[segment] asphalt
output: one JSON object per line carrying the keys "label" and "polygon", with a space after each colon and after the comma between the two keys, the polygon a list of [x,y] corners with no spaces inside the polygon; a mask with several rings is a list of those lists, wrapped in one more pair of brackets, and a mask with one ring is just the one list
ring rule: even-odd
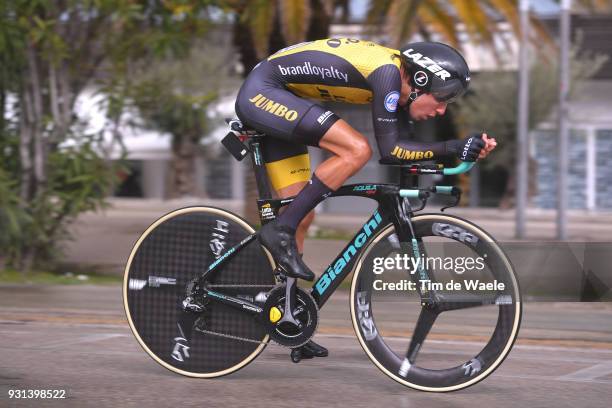
{"label": "asphalt", "polygon": [[[287,349],[272,344],[251,364],[236,373],[214,380],[189,379],[167,371],[148,357],[131,334],[123,311],[120,286],[0,286],[0,407],[166,407],[171,406],[328,407],[472,407],[476,404],[500,407],[608,407],[612,392],[612,303],[526,303],[522,327],[517,343],[500,368],[483,382],[463,391],[446,394],[432,394],[407,389],[384,376],[368,359],[354,336],[348,310],[348,293],[336,292],[321,311],[321,321],[316,340],[331,350],[327,359],[306,360],[297,365],[290,362]],[[474,348],[474,337],[481,329],[476,318],[470,323],[446,322],[427,342],[421,353],[422,359],[451,354],[468,359]],[[67,398],[59,400],[9,399],[9,391],[30,389],[64,390]],[[390,347],[405,350],[407,343],[406,336],[389,338]],[[394,310],[395,317],[404,315],[401,310]],[[410,323],[403,328],[409,333]]]}
{"label": "asphalt", "polygon": [[[0,407],[89,407],[247,406],[252,407],[364,407],[379,406],[402,407],[471,407],[483,404],[499,407],[608,407],[612,396],[612,302],[533,301],[526,296],[522,326],[517,343],[501,368],[483,382],[461,392],[438,395],[410,390],[394,382],[379,372],[363,352],[354,335],[348,309],[348,292],[335,292],[321,312],[321,321],[316,339],[330,349],[331,357],[292,364],[285,348],[272,344],[251,364],[237,373],[215,380],[195,380],[179,376],[160,367],[141,349],[127,325],[119,286],[72,286],[0,285]],[[554,285],[569,301],[579,297],[585,276],[579,274],[564,276],[559,274],[560,268],[580,260],[579,249],[600,242],[604,265],[610,265],[608,245],[612,240],[612,213],[570,212],[569,229],[572,244],[554,242],[555,212],[530,210],[528,214],[528,240],[514,241],[514,214],[509,210],[455,208],[450,213],[472,220],[509,245],[522,287],[536,292]],[[240,212],[240,202],[185,200],[167,202],[115,199],[112,207],[103,212],[83,214],[72,227],[75,239],[66,246],[66,272],[95,270],[121,276],[132,246],[146,227],[169,210],[191,205],[213,205]],[[429,340],[423,356],[436,356],[450,351],[467,357],[486,328],[478,323],[480,314],[468,314],[466,320],[446,319]],[[319,274],[343,247],[343,240],[307,239],[305,259]],[[368,216],[319,215],[316,222],[317,227],[343,232],[356,232]],[[19,389],[65,389],[67,400],[9,400],[9,391]],[[391,322],[387,330],[395,336],[390,341],[393,347],[406,348],[404,332],[410,333],[410,320],[404,327],[392,322],[405,316],[403,309],[391,308],[385,312]],[[553,256],[542,248],[529,252],[534,246],[552,242],[559,246]],[[607,286],[611,274],[608,267],[600,277]]]}

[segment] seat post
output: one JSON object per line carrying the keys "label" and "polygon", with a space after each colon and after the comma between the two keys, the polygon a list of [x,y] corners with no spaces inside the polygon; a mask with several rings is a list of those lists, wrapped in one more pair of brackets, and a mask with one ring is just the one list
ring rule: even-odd
{"label": "seat post", "polygon": [[258,191],[259,199],[271,199],[272,197],[271,190],[268,183],[268,176],[263,160],[263,156],[261,150],[261,141],[259,137],[255,136],[249,140],[252,163],[256,180],[256,183]]}

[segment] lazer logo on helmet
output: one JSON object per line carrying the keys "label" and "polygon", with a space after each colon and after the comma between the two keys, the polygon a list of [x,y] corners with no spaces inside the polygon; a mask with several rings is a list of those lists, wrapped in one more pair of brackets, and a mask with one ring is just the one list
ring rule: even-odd
{"label": "lazer logo on helmet", "polygon": [[427,73],[421,70],[418,70],[414,75],[414,81],[416,85],[421,86],[425,86],[429,80]]}
{"label": "lazer logo on helmet", "polygon": [[381,224],[382,220],[380,213],[377,211],[374,215],[362,228],[362,232],[357,235],[352,243],[349,244],[345,249],[341,257],[337,258],[335,262],[331,265],[327,269],[315,284],[316,290],[320,296],[329,288],[331,284],[342,272],[352,259],[357,253],[357,249],[362,247],[367,242],[369,237],[374,233]]}
{"label": "lazer logo on helmet", "polygon": [[438,65],[438,64],[427,56],[423,56],[421,53],[417,53],[411,48],[403,52],[404,55],[418,65],[424,68],[433,73],[441,79],[445,81],[446,79],[451,77],[451,74]]}
{"label": "lazer logo on helmet", "polygon": [[258,108],[273,114],[277,116],[282,117],[288,121],[294,121],[298,116],[298,112],[294,110],[289,110],[289,108],[277,102],[275,102],[265,97],[261,94],[259,94],[254,97],[248,100],[252,103]]}

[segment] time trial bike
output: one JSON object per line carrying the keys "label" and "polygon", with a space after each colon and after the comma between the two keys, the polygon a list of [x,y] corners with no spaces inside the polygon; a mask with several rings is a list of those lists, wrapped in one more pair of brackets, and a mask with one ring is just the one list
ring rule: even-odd
{"label": "time trial bike", "polygon": [[[417,187],[418,176],[423,174],[452,175],[468,172],[474,163],[462,162],[458,167],[446,168],[440,165],[381,163],[396,166],[400,174],[399,183],[346,184],[328,197],[368,198],[377,202],[376,210],[308,290],[298,286],[296,279],[286,277],[266,250],[258,244],[256,230],[241,217],[223,209],[204,206],[183,208],[166,214],[152,224],[135,243],[127,262],[123,287],[124,305],[130,327],[141,346],[155,361],[173,372],[193,377],[212,378],[232,373],[246,366],[262,352],[270,340],[292,349],[291,358],[300,361],[299,347],[309,341],[317,331],[320,311],[345,278],[351,276],[349,293],[351,322],[360,344],[371,361],[386,375],[401,384],[418,390],[440,392],[459,390],[477,383],[491,374],[507,357],[518,334],[522,312],[519,285],[510,260],[493,237],[470,221],[444,213],[420,213],[433,195],[444,196],[458,204],[462,190],[453,186]],[[261,224],[274,220],[280,209],[293,200],[272,198],[261,151],[266,135],[247,129],[239,120],[233,120],[223,144],[238,160],[251,156],[260,197],[257,201]]]}

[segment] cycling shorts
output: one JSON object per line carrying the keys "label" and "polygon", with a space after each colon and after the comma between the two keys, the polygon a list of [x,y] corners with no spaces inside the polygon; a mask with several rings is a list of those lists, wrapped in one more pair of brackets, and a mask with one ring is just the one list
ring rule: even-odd
{"label": "cycling shorts", "polygon": [[263,140],[263,157],[273,188],[277,190],[299,182],[309,181],[310,177],[310,166],[307,145],[318,147],[320,139],[339,118],[334,113],[311,101],[297,96],[286,89],[269,62],[263,60],[249,75],[240,89],[236,102],[235,109],[239,119],[249,127],[265,133],[267,137]]}

